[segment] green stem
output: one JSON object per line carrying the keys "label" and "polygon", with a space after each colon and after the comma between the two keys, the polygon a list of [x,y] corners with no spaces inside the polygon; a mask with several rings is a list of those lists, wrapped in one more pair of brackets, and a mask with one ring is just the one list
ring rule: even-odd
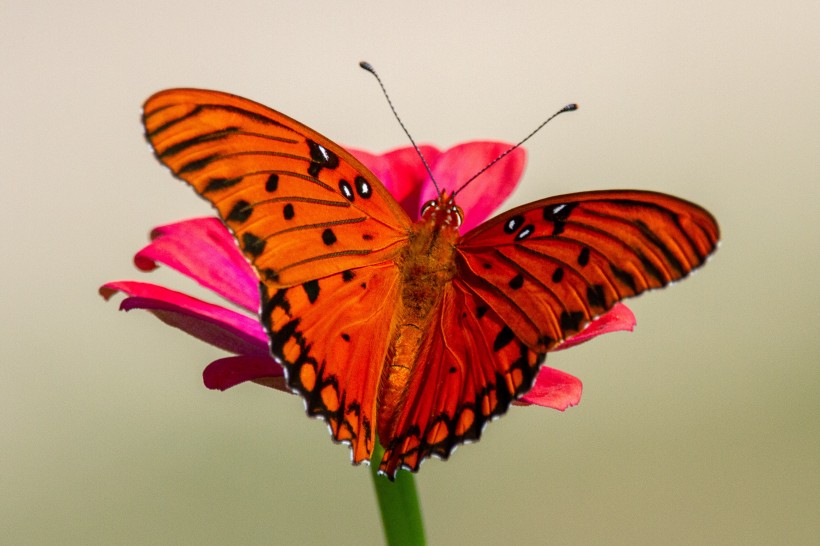
{"label": "green stem", "polygon": [[386,541],[389,546],[412,546],[426,544],[419,501],[412,473],[400,470],[397,474],[395,481],[391,481],[385,476],[377,473],[384,451],[377,440],[371,460],[371,472],[380,510]]}

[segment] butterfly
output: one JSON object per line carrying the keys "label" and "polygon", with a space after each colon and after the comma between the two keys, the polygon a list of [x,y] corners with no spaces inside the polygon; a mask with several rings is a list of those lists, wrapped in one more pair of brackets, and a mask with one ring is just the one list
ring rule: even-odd
{"label": "butterfly", "polygon": [[716,220],[702,207],[666,194],[629,190],[581,192],[542,199],[507,211],[460,235],[463,213],[450,190],[423,205],[419,221],[413,222],[376,177],[344,148],[297,121],[253,101],[217,91],[172,88],[147,99],[142,114],[147,138],[160,161],[213,205],[259,276],[261,301],[260,318],[269,338],[271,354],[285,367],[288,386],[303,397],[308,415],[324,418],[335,441],[349,444],[354,464],[370,460],[377,440],[385,450],[378,469],[392,478],[400,467],[415,472],[426,457],[447,458],[458,444],[479,439],[486,422],[505,413],[512,402],[529,391],[546,354],[623,299],[686,277],[715,250],[720,234]]}

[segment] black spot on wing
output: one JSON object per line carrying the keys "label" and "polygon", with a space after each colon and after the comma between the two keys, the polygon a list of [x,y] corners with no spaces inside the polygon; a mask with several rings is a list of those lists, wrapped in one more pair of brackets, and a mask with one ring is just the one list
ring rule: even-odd
{"label": "black spot on wing", "polygon": [[319,284],[318,280],[312,280],[301,284],[307,296],[310,303],[314,303],[318,298],[320,290]]}
{"label": "black spot on wing", "polygon": [[249,232],[242,233],[242,246],[244,250],[254,258],[260,256],[264,250],[266,245],[265,240],[261,239],[255,235]]}
{"label": "black spot on wing", "polygon": [[494,341],[493,346],[493,351],[497,352],[504,348],[511,342],[515,339],[515,336],[511,329],[508,326],[504,325],[497,335]]}
{"label": "black spot on wing", "polygon": [[520,289],[523,285],[524,281],[523,275],[519,273],[514,278],[510,280],[508,284],[509,284],[510,288],[516,290]]}
{"label": "black spot on wing", "polygon": [[203,194],[223,190],[229,188],[238,184],[243,180],[243,177],[237,177],[233,178],[214,178],[210,179],[203,190]]}
{"label": "black spot on wing", "polygon": [[287,203],[283,208],[283,216],[285,220],[291,220],[295,215],[294,207],[291,203]]}
{"label": "black spot on wing", "polygon": [[272,282],[279,282],[279,275],[273,269],[269,268],[264,268],[261,272],[262,277],[266,280]]}
{"label": "black spot on wing", "polygon": [[357,193],[361,198],[368,199],[372,196],[372,188],[367,180],[361,176],[357,176],[354,181],[356,188]]}
{"label": "black spot on wing", "polygon": [[353,202],[355,199],[355,194],[351,185],[347,180],[341,179],[338,184],[339,189],[342,194],[349,202]]}
{"label": "black spot on wing", "polygon": [[525,220],[524,216],[519,214],[514,216],[506,221],[503,227],[504,231],[508,234],[512,234],[516,232],[521,226]]}
{"label": "black spot on wing", "polygon": [[239,200],[234,205],[226,217],[226,221],[233,222],[243,223],[250,217],[253,212],[252,206],[246,200]]}
{"label": "black spot on wing", "polygon": [[590,251],[589,247],[584,247],[580,252],[578,258],[578,264],[583,267],[589,263],[590,255]]}
{"label": "black spot on wing", "polygon": [[544,220],[552,222],[566,222],[573,210],[579,205],[575,202],[562,204],[544,206],[543,215]]}
{"label": "black spot on wing", "polygon": [[322,241],[326,246],[330,246],[337,242],[337,239],[332,229],[326,228],[322,234]]}
{"label": "black spot on wing", "polygon": [[528,224],[522,228],[515,237],[515,241],[521,241],[529,237],[533,234],[535,230],[535,226],[532,224]]}
{"label": "black spot on wing", "polygon": [[580,311],[571,311],[573,312],[563,311],[560,317],[560,323],[561,329],[565,332],[570,331],[575,332],[579,331],[581,322],[585,319],[584,313]]}
{"label": "black spot on wing", "polygon": [[562,204],[545,206],[543,210],[543,219],[547,221],[553,222],[553,229],[552,236],[557,236],[564,232],[565,224],[573,210],[578,206],[578,202],[573,203],[566,203]]}
{"label": "black spot on wing", "polygon": [[278,188],[279,179],[279,175],[274,173],[270,174],[265,184],[265,190],[270,193],[276,192]]}
{"label": "black spot on wing", "polygon": [[604,288],[602,284],[587,285],[586,296],[590,306],[601,308],[606,308],[606,302]]}
{"label": "black spot on wing", "polygon": [[317,177],[319,173],[322,169],[336,169],[339,165],[339,160],[337,155],[323,146],[307,138],[306,143],[308,144],[311,161],[308,170],[308,174],[313,177]]}

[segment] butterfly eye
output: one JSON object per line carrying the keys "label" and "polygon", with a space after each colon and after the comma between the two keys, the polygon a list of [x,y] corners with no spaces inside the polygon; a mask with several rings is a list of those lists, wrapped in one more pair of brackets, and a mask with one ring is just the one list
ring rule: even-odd
{"label": "butterfly eye", "polygon": [[437,203],[434,199],[424,204],[421,210],[421,217],[426,218],[433,210],[437,209]]}
{"label": "butterfly eye", "polygon": [[463,218],[462,212],[458,206],[453,205],[446,210],[448,214],[447,223],[456,227],[458,227],[462,224]]}

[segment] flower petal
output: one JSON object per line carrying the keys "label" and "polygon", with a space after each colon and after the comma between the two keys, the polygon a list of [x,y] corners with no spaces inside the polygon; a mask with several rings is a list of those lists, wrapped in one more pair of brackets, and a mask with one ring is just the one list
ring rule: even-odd
{"label": "flower petal", "polygon": [[285,384],[283,368],[270,356],[264,357],[240,355],[218,359],[207,366],[203,372],[203,379],[206,386],[211,389],[225,390],[243,382],[252,381],[286,392],[291,392]]}
{"label": "flower petal", "polygon": [[579,404],[582,392],[582,382],[577,378],[564,372],[544,366],[540,369],[533,388],[517,403],[521,405],[533,404],[563,411],[567,408]]}
{"label": "flower petal", "polygon": [[[501,205],[517,186],[526,164],[526,151],[522,148],[516,148],[479,176],[462,192],[458,194],[456,201],[464,212],[464,222],[459,230],[464,233],[484,222]],[[509,149],[513,145],[501,142],[475,141],[458,145],[445,151],[432,166],[433,174],[441,188],[453,191],[459,188],[483,168]],[[421,194],[422,201],[436,198],[435,192],[425,188],[426,193]]]}
{"label": "flower petal", "polygon": [[162,263],[178,271],[240,306],[253,312],[257,312],[259,308],[258,280],[253,270],[238,248],[233,236],[223,224],[215,217],[202,217],[157,227],[151,233],[152,242],[137,253],[134,259],[136,266],[143,271],[150,271],[156,268],[158,263]]}
{"label": "flower petal", "polygon": [[[422,203],[422,193],[428,194],[427,185],[433,187],[426,170],[416,151],[413,147],[404,147],[381,154],[373,154],[366,151],[353,148],[347,148],[349,152],[366,166],[382,183],[391,194],[400,204],[411,219],[418,220]],[[441,155],[441,151],[432,146],[424,145],[419,147],[429,165],[433,165]],[[431,192],[435,198],[435,189]]]}
{"label": "flower petal", "polygon": [[[438,197],[436,189],[415,150],[411,147],[404,147],[379,155],[352,148],[347,149],[371,170],[397,200],[412,219],[417,220],[423,204]],[[465,221],[460,231],[465,232],[483,222],[513,191],[521,177],[526,161],[526,153],[523,148],[517,148],[473,181],[466,192],[459,194],[458,203],[465,212]],[[443,152],[429,145],[419,146],[440,188],[453,191],[511,147],[509,143],[486,141],[472,141],[455,146]]]}
{"label": "flower petal", "polygon": [[596,318],[581,332],[570,338],[553,350],[557,351],[566,349],[588,341],[600,335],[618,331],[633,331],[636,324],[636,320],[632,311],[625,305],[621,303],[616,303],[608,312]]}
{"label": "flower petal", "polygon": [[132,281],[119,281],[105,284],[99,289],[102,296],[108,299],[119,290],[129,295],[120,305],[120,310],[144,309],[152,313],[165,323],[178,328],[201,340],[235,354],[267,357],[269,354],[267,338],[260,323],[257,318],[244,315],[236,312],[157,285]]}

